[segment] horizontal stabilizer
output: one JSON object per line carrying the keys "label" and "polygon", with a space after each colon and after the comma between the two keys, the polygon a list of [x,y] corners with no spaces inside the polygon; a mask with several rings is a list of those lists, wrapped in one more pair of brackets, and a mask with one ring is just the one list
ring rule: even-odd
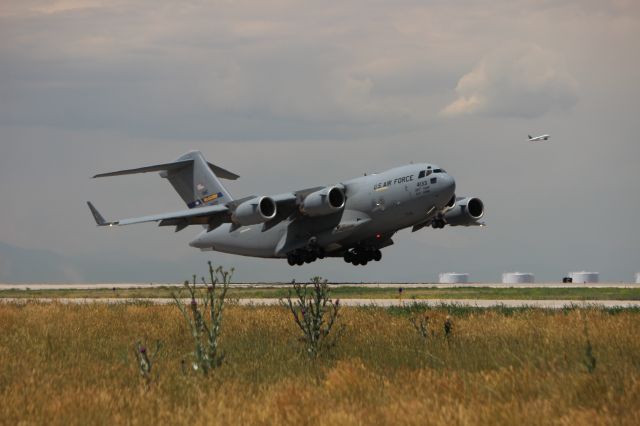
{"label": "horizontal stabilizer", "polygon": [[126,175],[151,172],[156,171],[169,171],[178,170],[192,163],[193,160],[186,160],[184,161],[180,161],[138,168],[122,170],[94,175],[93,178]]}
{"label": "horizontal stabilizer", "polygon": [[227,170],[208,162],[207,163],[209,167],[214,173],[217,177],[229,180],[235,180],[239,178],[240,176]]}
{"label": "horizontal stabilizer", "polygon": [[[94,175],[93,178],[116,176],[144,173],[158,171],[158,172],[167,171],[177,171],[193,163],[192,159],[187,160],[179,161],[143,167],[98,174]],[[217,177],[229,180],[237,180],[240,176],[227,170],[213,164],[207,162],[208,167],[210,168]]]}

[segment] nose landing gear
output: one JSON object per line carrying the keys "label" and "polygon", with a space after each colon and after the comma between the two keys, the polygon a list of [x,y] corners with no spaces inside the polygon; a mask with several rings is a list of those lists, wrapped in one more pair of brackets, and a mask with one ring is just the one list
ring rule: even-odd
{"label": "nose landing gear", "polygon": [[353,264],[354,266],[359,265],[366,265],[370,261],[380,261],[382,257],[382,254],[380,250],[375,248],[355,248],[351,250],[346,252],[343,257],[345,262]]}

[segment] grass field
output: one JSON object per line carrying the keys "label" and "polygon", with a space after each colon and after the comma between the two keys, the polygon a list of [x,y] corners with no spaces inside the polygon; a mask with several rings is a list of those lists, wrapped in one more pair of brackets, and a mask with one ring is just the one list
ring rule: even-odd
{"label": "grass field", "polygon": [[[403,288],[403,299],[488,299],[505,300],[509,299],[528,300],[640,300],[640,288],[587,288],[583,287],[569,288],[514,288],[464,287],[446,288],[423,287],[419,288]],[[170,298],[172,294],[181,289],[179,287],[159,286],[154,288],[110,289],[83,289],[39,290],[35,289],[25,290],[0,290],[0,297],[41,298],[61,297],[72,298]],[[398,288],[366,287],[355,286],[338,286],[332,290],[333,297],[346,298],[399,298]],[[280,298],[286,296],[288,285],[262,288],[231,288],[228,293],[231,298]]]}
{"label": "grass field", "polygon": [[[417,424],[640,424],[640,312],[636,310],[584,310],[484,309],[443,307],[425,312],[415,305],[407,308],[344,308],[339,321],[346,328],[336,346],[313,363],[302,353],[297,331],[287,311],[280,307],[229,307],[224,320],[220,347],[228,354],[222,366],[206,379],[183,369],[181,360],[188,360],[191,338],[176,307],[140,304],[74,305],[28,303],[0,305],[0,423],[93,424],[125,423],[130,424]],[[152,368],[153,382],[147,388],[138,371],[132,346],[140,338],[149,346],[159,339],[164,345]],[[426,342],[415,331],[408,318],[427,314],[434,333]],[[447,314],[452,316],[453,334],[448,340],[441,329]]]}

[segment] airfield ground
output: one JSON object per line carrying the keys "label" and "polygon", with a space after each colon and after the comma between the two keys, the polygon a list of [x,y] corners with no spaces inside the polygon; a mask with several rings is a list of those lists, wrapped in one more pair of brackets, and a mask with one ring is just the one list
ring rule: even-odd
{"label": "airfield ground", "polygon": [[[0,419],[7,424],[142,424],[467,424],[640,424],[640,309],[533,309],[438,307],[344,308],[338,320],[344,331],[335,346],[312,363],[304,353],[290,313],[280,306],[229,306],[224,318],[220,347],[227,354],[224,363],[207,379],[189,370],[192,339],[176,306],[147,304],[81,304],[39,303],[27,300],[22,303],[0,303]],[[163,347],[153,362],[151,383],[146,385],[137,368],[133,344],[140,339],[152,350],[159,339]],[[429,336],[425,341],[410,324],[410,318],[428,316]],[[449,314],[454,326],[450,338],[445,337],[442,325]]]}
{"label": "airfield ground", "polygon": [[[406,284],[376,284],[350,285],[346,284],[332,286],[332,297],[343,299],[401,299],[405,301],[416,300],[521,300],[604,301],[640,301],[640,285],[601,285],[597,287],[543,285],[531,286],[473,285],[450,286]],[[112,298],[132,299],[139,298],[170,299],[174,293],[180,295],[182,287],[177,285],[102,285],[93,287],[89,285],[17,285],[1,284],[0,289],[0,299],[5,298],[83,298],[91,299]],[[233,286],[228,292],[229,298],[244,299],[277,299],[287,295],[289,285],[242,284]]]}

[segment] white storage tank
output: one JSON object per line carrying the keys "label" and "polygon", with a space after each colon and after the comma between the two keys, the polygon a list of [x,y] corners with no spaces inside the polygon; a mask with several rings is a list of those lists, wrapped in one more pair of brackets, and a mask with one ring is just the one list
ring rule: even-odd
{"label": "white storage tank", "polygon": [[439,283],[444,284],[469,283],[469,273],[457,273],[449,272],[447,273],[439,273]]}
{"label": "white storage tank", "polygon": [[638,284],[640,284],[640,272],[638,273],[636,273],[636,277],[635,278],[637,279],[634,281]]}
{"label": "white storage tank", "polygon": [[502,274],[502,282],[506,284],[534,283],[534,276],[532,273],[512,272],[507,272]]}
{"label": "white storage tank", "polygon": [[573,272],[569,273],[569,277],[571,277],[574,284],[595,283],[599,283],[599,273],[594,272],[579,271],[581,272]]}

